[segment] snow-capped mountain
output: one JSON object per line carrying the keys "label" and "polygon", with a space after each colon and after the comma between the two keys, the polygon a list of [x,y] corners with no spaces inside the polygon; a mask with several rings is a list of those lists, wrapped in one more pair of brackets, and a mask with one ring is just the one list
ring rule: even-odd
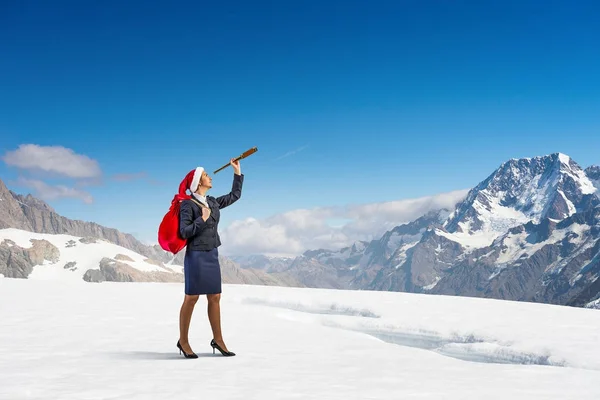
{"label": "snow-capped mountain", "polygon": [[509,160],[503,163],[485,179],[471,189],[465,199],[452,210],[442,210],[426,215],[411,223],[397,227],[387,232],[379,239],[367,243],[361,242],[339,251],[319,250],[306,252],[292,263],[287,271],[308,286],[417,292],[486,297],[595,307],[600,294],[600,199],[597,195],[600,179],[600,168],[595,165],[584,170],[573,160],[562,152],[543,156]]}
{"label": "snow-capped mountain", "polygon": [[539,223],[542,219],[547,218],[558,221],[590,207],[596,200],[595,194],[596,189],[582,168],[569,157],[561,153],[555,153],[547,156],[530,158],[512,159],[504,163],[486,179],[470,191],[466,198],[455,210],[444,224],[445,230],[452,233],[463,234],[480,239],[482,244],[489,244],[492,240],[512,227],[529,222]]}
{"label": "snow-capped mountain", "polygon": [[404,264],[395,269],[383,269],[367,288],[383,290],[401,290],[442,294],[477,296],[565,304],[583,305],[597,295],[598,264],[600,199],[595,195],[596,189],[588,176],[575,161],[559,152],[547,156],[507,161],[470,191],[466,199],[460,203],[441,227],[432,227],[410,251]]}

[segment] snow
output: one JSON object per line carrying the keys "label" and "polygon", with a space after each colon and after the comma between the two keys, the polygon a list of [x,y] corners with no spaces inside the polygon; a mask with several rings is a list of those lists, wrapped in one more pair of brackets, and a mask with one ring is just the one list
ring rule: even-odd
{"label": "snow", "polygon": [[549,238],[538,243],[529,243],[527,240],[528,234],[524,232],[514,235],[508,233],[503,242],[508,248],[503,250],[496,262],[500,264],[509,262],[525,256],[530,257],[545,246],[550,244],[554,244],[565,239],[566,235],[574,233],[578,236],[569,238],[569,242],[575,245],[579,245],[583,242],[590,227],[585,225],[575,223],[570,226],[562,229],[557,229],[553,231]]}
{"label": "snow", "polygon": [[[449,234],[438,233],[462,245],[468,250],[489,246],[493,241],[513,227],[524,224],[530,221],[537,223],[546,215],[556,196],[562,196],[566,203],[567,207],[566,217],[573,215],[577,210],[573,202],[561,188],[565,183],[565,178],[573,179],[578,191],[582,194],[590,194],[596,191],[594,184],[577,164],[572,165],[570,157],[558,152],[559,165],[549,170],[545,168],[543,173],[534,173],[527,169],[521,171],[516,164],[520,161],[515,159],[510,163],[505,163],[498,169],[493,177],[485,186],[480,188],[473,198],[472,207],[475,212],[475,217],[481,224],[481,228],[474,229],[474,220],[462,220],[458,224],[463,232],[453,232]],[[508,207],[501,205],[502,200],[517,198],[516,204]],[[527,158],[523,160],[540,162],[543,158],[537,157],[533,159]],[[501,190],[507,182],[511,185],[509,190]],[[452,216],[457,215],[455,210]]]}
{"label": "snow", "polygon": [[567,215],[570,216],[576,213],[577,211],[575,206],[571,200],[566,196],[562,190],[557,190],[557,193],[562,197],[566,204],[568,208],[568,211]]}
{"label": "snow", "polygon": [[584,307],[589,308],[596,309],[600,309],[600,298],[599,298],[585,305],[587,306]]}
{"label": "snow", "polygon": [[559,153],[559,158],[561,162],[561,169],[572,177],[575,181],[579,183],[581,192],[583,194],[593,194],[596,190],[593,183],[587,176],[584,170],[578,166],[575,168],[572,167],[570,163],[571,158],[561,153]]}
{"label": "snow", "polygon": [[400,268],[407,258],[407,251],[411,248],[415,246],[418,242],[414,242],[412,243],[408,243],[404,244],[399,248],[396,251],[393,256],[393,261],[396,265],[395,266],[396,269]]}
{"label": "snow", "polygon": [[[79,241],[81,237],[63,234],[45,234],[10,228],[0,229],[0,244],[6,239],[11,240],[18,246],[24,248],[31,248],[33,245],[30,239],[39,240],[46,240],[58,248],[60,255],[59,261],[55,263],[47,261],[42,265],[34,267],[28,279],[49,279],[73,281],[80,281],[87,270],[92,269],[98,270],[100,261],[105,257],[113,258],[118,254],[125,255],[135,261],[119,261],[141,271],[169,271],[161,267],[144,261],[147,257],[130,250],[101,239],[95,239],[97,243],[83,243]],[[182,266],[169,264],[169,268],[177,272],[182,272]],[[65,269],[64,265],[72,261],[76,262],[75,269]]]}
{"label": "snow", "polygon": [[432,290],[438,284],[442,277],[436,276],[434,280],[435,281],[430,284],[422,287],[425,290]]}
{"label": "snow", "polygon": [[[531,257],[545,246],[554,244],[563,240],[570,234],[569,242],[580,248],[568,257],[564,258],[559,256],[556,261],[547,266],[546,272],[551,273],[559,272],[562,267],[567,264],[581,253],[594,245],[594,241],[588,241],[588,243],[583,243],[587,240],[590,227],[584,224],[579,224],[575,223],[562,229],[555,229],[547,239],[538,243],[530,243],[527,239],[529,235],[527,232],[521,232],[516,234],[508,233],[499,240],[501,244],[501,250],[495,262],[496,267],[494,271],[488,278],[489,281],[494,278],[510,264],[516,267],[522,264],[514,262],[520,259]],[[494,253],[490,252],[479,258],[484,258]],[[571,284],[575,283],[574,279]]]}
{"label": "snow", "polygon": [[471,233],[465,232],[457,232],[449,233],[437,228],[433,231],[436,235],[442,236],[452,241],[459,243],[464,248],[466,253],[468,253],[476,249],[489,246],[497,238],[500,233],[499,232],[482,230]]}
{"label": "snow", "polygon": [[225,284],[221,304],[223,332],[228,347],[238,355],[229,359],[213,353],[208,344],[212,336],[206,316],[205,298],[199,300],[191,325],[190,342],[199,359],[185,359],[176,351],[179,309],[183,295],[183,284],[151,283],[93,283],[10,279],[0,279],[0,398],[13,399],[221,399],[532,399],[600,399],[600,311],[589,309],[461,297],[401,293],[231,285]]}
{"label": "snow", "polygon": [[571,159],[568,155],[559,152],[558,155],[559,160],[564,164],[569,165]]}

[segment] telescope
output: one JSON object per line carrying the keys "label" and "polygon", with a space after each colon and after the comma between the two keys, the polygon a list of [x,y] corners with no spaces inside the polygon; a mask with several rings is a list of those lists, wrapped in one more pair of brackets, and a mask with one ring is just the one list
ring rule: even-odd
{"label": "telescope", "polygon": [[[253,154],[257,151],[257,147],[254,147],[246,151],[236,158],[235,157],[235,161],[238,161],[247,157]],[[227,163],[218,169],[214,171],[214,175],[215,174],[224,169],[230,165],[230,163]]]}

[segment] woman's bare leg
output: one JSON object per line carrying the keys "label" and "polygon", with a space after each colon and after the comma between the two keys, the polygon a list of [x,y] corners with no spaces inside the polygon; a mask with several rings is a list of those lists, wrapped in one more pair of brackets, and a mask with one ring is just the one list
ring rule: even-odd
{"label": "woman's bare leg", "polygon": [[221,294],[208,294],[207,296],[208,304],[207,308],[208,316],[210,322],[214,340],[218,345],[226,351],[228,350],[224,343],[221,329],[220,306],[220,302]]}
{"label": "woman's bare leg", "polygon": [[193,352],[190,346],[189,341],[188,335],[192,314],[196,303],[200,295],[185,295],[183,303],[180,310],[180,337],[179,341],[183,349],[186,353],[191,353]]}

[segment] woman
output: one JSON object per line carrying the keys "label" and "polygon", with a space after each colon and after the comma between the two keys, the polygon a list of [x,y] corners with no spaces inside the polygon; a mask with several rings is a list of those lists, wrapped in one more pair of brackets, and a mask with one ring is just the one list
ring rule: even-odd
{"label": "woman", "polygon": [[188,189],[192,194],[192,199],[184,200],[180,203],[179,228],[181,236],[188,241],[184,261],[185,296],[180,312],[180,336],[177,346],[186,358],[195,358],[199,357],[191,349],[188,338],[188,333],[192,314],[196,303],[200,295],[206,295],[208,303],[207,311],[213,334],[213,338],[210,343],[214,353],[216,348],[225,356],[235,356],[227,348],[222,337],[220,319],[221,273],[218,257],[218,248],[221,244],[217,228],[220,218],[220,210],[236,202],[241,196],[242,185],[244,177],[241,173],[239,160],[230,159],[230,164],[234,170],[234,177],[231,193],[216,198],[205,194],[212,186],[212,179],[201,166],[191,171],[180,184],[180,193]]}

